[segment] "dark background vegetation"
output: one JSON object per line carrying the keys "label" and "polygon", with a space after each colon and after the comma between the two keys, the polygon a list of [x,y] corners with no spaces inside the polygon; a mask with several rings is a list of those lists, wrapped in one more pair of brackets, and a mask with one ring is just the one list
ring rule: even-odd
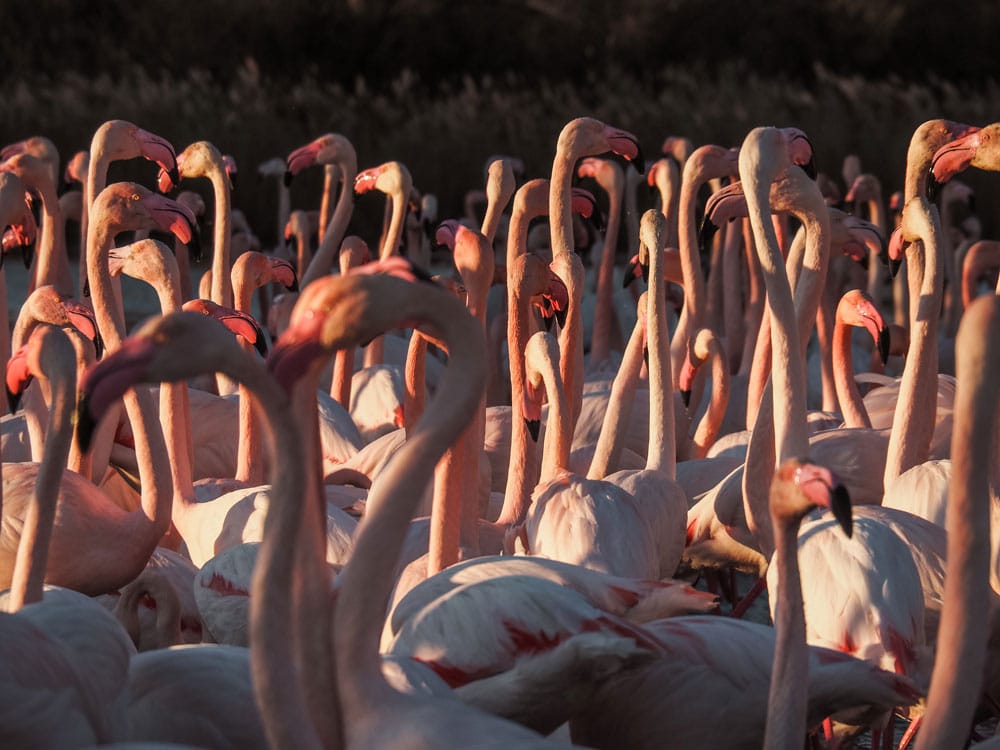
{"label": "dark background vegetation", "polygon": [[[925,0],[848,0],[769,2],[641,0],[559,2],[555,0],[357,0],[337,3],[318,0],[6,0],[0,4],[0,75],[5,95],[0,140],[5,143],[38,133],[52,137],[64,159],[88,145],[94,129],[107,118],[126,118],[171,140],[179,151],[192,140],[207,139],[236,158],[241,173],[233,204],[246,212],[265,243],[276,238],[274,186],[255,178],[256,165],[332,130],[354,141],[361,169],[395,158],[409,165],[417,188],[440,195],[442,218],[460,213],[463,192],[482,185],[485,158],[507,152],[524,158],[530,177],[548,174],[557,132],[570,117],[592,115],[637,133],[649,158],[667,135],[686,135],[697,143],[738,144],[748,129],[758,124],[797,125],[811,134],[823,172],[839,177],[842,156],[856,152],[889,192],[901,186],[908,135],[925,118],[946,117],[981,125],[999,119],[1000,92],[992,75],[1000,18],[993,2],[942,3]],[[321,175],[315,169],[293,185],[293,207],[316,208]],[[989,229],[993,188],[988,176],[970,175]],[[381,214],[374,200],[360,199],[360,214]],[[149,178],[142,164],[125,168]]]}

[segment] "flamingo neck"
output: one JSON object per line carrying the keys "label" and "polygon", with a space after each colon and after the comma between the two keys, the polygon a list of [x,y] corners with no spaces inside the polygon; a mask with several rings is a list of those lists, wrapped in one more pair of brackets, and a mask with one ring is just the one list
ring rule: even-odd
{"label": "flamingo neck", "polygon": [[946,515],[948,534],[947,561],[944,596],[935,661],[927,701],[927,709],[917,741],[918,750],[934,747],[958,747],[967,741],[980,694],[982,669],[989,635],[988,617],[972,615],[994,596],[990,588],[990,509],[989,472],[983,470],[994,463],[996,410],[982,406],[996,403],[1000,389],[994,374],[1000,365],[1000,350],[997,333],[1000,322],[995,298],[967,310],[956,344],[958,382],[952,438],[952,471]]}
{"label": "flamingo neck", "polygon": [[833,333],[832,357],[833,373],[837,395],[845,427],[871,429],[872,424],[854,378],[851,345],[851,328],[840,315],[837,315]]}
{"label": "flamingo neck", "polygon": [[800,687],[808,681],[808,653],[800,578],[797,555],[798,543],[798,523],[790,523],[772,515],[772,522],[775,529],[775,563],[778,569],[776,634],[774,655],[770,683],[764,744],[765,750],[799,748],[806,733],[807,692]]}
{"label": "flamingo neck", "polygon": [[8,610],[15,612],[25,605],[42,600],[47,558],[56,511],[59,489],[74,433],[73,415],[76,399],[76,386],[75,361],[68,361],[51,376],[50,389],[52,403],[49,413],[46,441],[30,503],[24,519],[10,586]]}
{"label": "flamingo neck", "polygon": [[676,479],[676,458],[673,386],[665,305],[666,286],[663,279],[662,262],[663,247],[650,247],[649,288],[647,292],[647,339],[649,346],[649,389],[650,395],[648,447],[646,469],[663,473],[671,480]]}
{"label": "flamingo neck", "polygon": [[412,299],[396,300],[402,319],[424,318],[442,336],[450,355],[438,389],[422,419],[393,458],[369,493],[368,512],[357,530],[353,555],[339,577],[339,605],[335,607],[333,627],[337,677],[344,717],[363,722],[393,698],[394,692],[382,677],[379,650],[380,629],[392,590],[401,546],[414,511],[440,457],[468,425],[469,416],[480,402],[486,385],[485,342],[481,326],[446,297],[429,305],[425,294],[415,293]]}
{"label": "flamingo neck", "polygon": [[603,479],[617,469],[625,440],[625,425],[629,423],[640,373],[643,363],[643,353],[646,337],[645,327],[641,318],[636,323],[625,349],[622,360],[615,375],[596,448],[587,475],[587,479]]}
{"label": "flamingo neck", "polygon": [[358,159],[352,150],[338,163],[343,180],[343,186],[337,199],[337,204],[333,211],[333,215],[323,234],[323,238],[308,265],[304,270],[300,267],[299,271],[302,275],[299,284],[303,289],[321,276],[328,274],[333,267],[351,219],[351,215],[354,211],[354,179],[358,173]]}
{"label": "flamingo neck", "polygon": [[210,171],[209,176],[214,192],[215,225],[214,230],[211,299],[217,304],[231,308],[233,304],[233,291],[231,281],[230,247],[231,237],[231,201],[229,187],[224,170],[217,166]]}
{"label": "flamingo neck", "polygon": [[722,349],[716,344],[710,355],[712,391],[710,403],[705,413],[699,422],[693,440],[692,458],[704,458],[715,440],[721,428],[728,403],[730,387],[730,377],[728,365]]}
{"label": "flamingo neck", "polygon": [[[426,401],[426,363],[428,340],[414,329],[409,340],[404,372],[404,390],[405,394],[404,409],[405,425],[411,426],[417,423],[423,413]],[[340,356],[342,352],[338,351],[336,356]]]}
{"label": "flamingo neck", "polygon": [[[936,403],[937,363],[937,323],[942,292],[941,261],[937,241],[940,231],[936,210],[924,199],[916,199],[910,202],[920,227],[919,240],[912,242],[907,250],[907,264],[911,271],[910,347],[905,361],[888,447],[884,480],[886,487],[900,474],[909,468],[927,459],[936,419],[936,409],[927,406]],[[913,289],[915,276],[921,279],[919,287]]]}
{"label": "flamingo neck", "polygon": [[547,359],[539,365],[549,407],[544,441],[542,465],[539,484],[547,483],[557,478],[561,472],[568,470],[572,435],[571,415],[565,389],[554,362]]}
{"label": "flamingo neck", "polygon": [[[146,557],[169,527],[173,492],[167,448],[157,420],[156,411],[148,387],[130,388],[123,398],[129,420],[132,426],[141,487],[140,508],[134,518],[142,537],[132,537],[134,551],[139,557],[145,550]],[[108,255],[112,242],[113,232],[107,221],[96,221],[89,224],[87,261],[95,318],[101,335],[109,351],[119,349],[125,333],[124,316],[113,293],[108,265]]]}
{"label": "flamingo neck", "polygon": [[[258,362],[244,360],[246,364],[231,373],[253,393],[260,405],[266,431],[273,454],[272,499],[253,575],[250,601],[249,624],[254,636],[251,642],[250,659],[253,687],[269,743],[273,746],[318,749],[321,745],[307,709],[307,701],[295,666],[293,613],[297,611],[293,596],[297,549],[295,542],[301,527],[306,505],[301,500],[307,490],[299,428],[292,414],[288,397]],[[327,716],[340,726],[339,702],[333,700],[327,707]],[[319,672],[323,665],[313,665]]]}
{"label": "flamingo neck", "polygon": [[508,311],[508,342],[511,388],[511,449],[503,506],[496,523],[503,525],[512,525],[522,522],[530,505],[531,492],[538,480],[540,469],[536,446],[532,441],[520,410],[524,400],[525,386],[524,351],[529,334],[529,301],[521,295],[525,290],[517,288],[517,284],[510,284],[510,280],[517,277],[511,274],[508,284],[513,293],[510,299]]}
{"label": "flamingo neck", "polygon": [[598,272],[593,327],[590,345],[590,361],[592,365],[608,361],[614,339],[620,339],[620,330],[616,335],[613,330],[617,325],[613,301],[614,274],[623,198],[623,178],[619,171],[618,177],[606,186],[609,202],[609,211],[600,263]]}

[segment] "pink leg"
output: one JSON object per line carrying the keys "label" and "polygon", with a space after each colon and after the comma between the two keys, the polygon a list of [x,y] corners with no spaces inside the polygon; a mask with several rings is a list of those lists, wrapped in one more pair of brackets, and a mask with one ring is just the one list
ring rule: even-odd
{"label": "pink leg", "polygon": [[901,739],[898,750],[905,750],[916,734],[922,721],[922,716],[916,716],[910,723]]}
{"label": "pink leg", "polygon": [[823,732],[827,745],[827,750],[837,750],[839,743],[838,738],[835,736],[831,717],[827,717],[823,722]]}
{"label": "pink leg", "polygon": [[766,586],[766,579],[762,577],[755,582],[753,586],[743,599],[735,605],[730,615],[735,618],[742,618],[746,612],[759,595],[762,593]]}

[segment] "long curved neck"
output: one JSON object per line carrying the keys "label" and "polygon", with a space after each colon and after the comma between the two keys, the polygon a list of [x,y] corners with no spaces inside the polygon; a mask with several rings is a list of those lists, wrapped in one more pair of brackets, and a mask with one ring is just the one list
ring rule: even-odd
{"label": "long curved neck", "polygon": [[[169,465],[173,488],[173,514],[178,524],[185,509],[194,501],[193,478],[193,464],[194,452],[188,386],[186,381],[177,381],[162,384],[159,395],[160,407],[160,419],[169,459]],[[168,255],[163,262],[164,272],[156,278],[146,279],[154,288],[158,296],[162,314],[167,315],[180,309],[182,302],[178,268],[172,257]]]}
{"label": "long curved neck", "polygon": [[582,408],[584,356],[582,313],[581,308],[584,274],[580,257],[574,253],[564,257],[569,261],[559,265],[557,273],[561,272],[561,278],[566,287],[568,295],[568,311],[565,318],[566,324],[560,331],[558,340],[560,349],[559,366],[560,376],[566,392],[572,420],[571,433],[574,429]]}
{"label": "long curved neck", "polygon": [[302,454],[305,482],[301,496],[297,499],[304,507],[296,548],[300,581],[297,592],[299,617],[296,624],[298,636],[297,647],[306,691],[306,700],[318,732],[328,746],[340,733],[340,718],[331,714],[331,706],[337,706],[337,692],[332,645],[329,635],[330,611],[330,576],[326,563],[326,516],[325,495],[322,488],[322,462],[317,393],[324,362],[321,358],[297,381],[292,396],[292,409],[302,440]]}
{"label": "long curved neck", "polygon": [[808,678],[808,653],[801,587],[797,555],[798,543],[798,523],[790,524],[773,516],[772,521],[775,531],[775,562],[779,572],[775,650],[770,685],[764,744],[765,750],[798,750],[802,745],[806,732],[806,713],[807,691],[801,689]]}
{"label": "long curved neck", "polygon": [[835,318],[836,290],[841,288],[839,284],[829,286],[824,290],[821,304],[817,312],[815,322],[818,347],[821,359],[821,379],[822,395],[821,410],[828,412],[838,412],[839,391],[836,381],[835,366],[834,336]]}
{"label": "long curved neck", "polygon": [[911,289],[910,346],[904,367],[887,453],[884,482],[887,487],[899,474],[927,458],[936,418],[936,398],[937,366],[937,327],[942,292],[941,259],[938,249],[937,238],[940,232],[936,210],[925,199],[919,198],[907,205],[915,222],[919,221],[921,241],[911,242],[907,252],[907,265],[913,270],[922,269],[922,273],[912,273],[910,277],[918,276],[922,279],[919,289]]}
{"label": "long curved neck", "polygon": [[413,512],[438,460],[447,446],[456,440],[468,423],[468,416],[480,403],[486,383],[485,344],[481,326],[469,316],[456,314],[453,305],[425,306],[424,315],[442,336],[449,350],[449,360],[438,389],[422,420],[384,471],[369,495],[368,511],[356,534],[353,555],[338,579],[340,586],[333,627],[338,686],[345,719],[363,721],[394,694],[382,675],[378,648],[381,626],[389,600],[400,550]]}
{"label": "long curved neck", "polygon": [[408,198],[402,191],[395,191],[390,195],[391,207],[391,215],[389,225],[385,235],[384,243],[380,251],[380,258],[384,259],[392,255],[398,255],[403,230]]}
{"label": "long curved neck", "polygon": [[845,427],[858,427],[871,429],[871,422],[854,377],[851,346],[851,328],[840,315],[837,315],[833,335],[832,356],[834,377],[837,395]]}
{"label": "long curved neck", "polygon": [[539,483],[542,484],[553,480],[563,471],[568,469],[572,436],[571,414],[564,387],[555,364],[549,357],[540,364],[540,370],[549,406],[544,443],[542,466]]}
{"label": "long curved neck", "polygon": [[[423,413],[426,401],[426,364],[428,341],[418,331],[414,330],[409,341],[404,370],[404,417],[406,425],[411,426],[418,422]],[[342,352],[338,351],[336,356],[340,356]],[[349,400],[349,384],[347,396]]]}
{"label": "long curved neck", "polygon": [[[294,542],[300,531],[306,506],[301,500],[307,490],[299,428],[293,417],[287,396],[260,364],[247,360],[245,365],[232,374],[251,390],[260,405],[275,458],[272,481],[272,505],[266,517],[264,531],[253,575],[249,617],[251,633],[250,661],[253,687],[269,743],[273,746],[318,749],[321,745],[309,715],[294,654],[293,615],[296,609],[293,599],[297,546]],[[326,709],[331,719],[339,722],[338,702],[332,701]]]}
{"label": "long curved neck", "polygon": [[576,157],[572,150],[557,147],[550,176],[549,193],[550,245],[554,256],[560,253],[572,253],[574,247],[572,227],[571,203],[573,170]]}
{"label": "long curved neck", "polygon": [[[131,388],[124,397],[125,407],[133,429],[137,462],[139,467],[141,490],[141,503],[138,512],[145,517],[137,519],[142,530],[142,538],[135,540],[149,547],[146,557],[169,527],[172,495],[171,471],[164,437],[157,423],[156,410],[147,387]],[[125,333],[124,315],[115,301],[108,264],[108,254],[113,238],[112,229],[98,217],[92,217],[88,232],[87,264],[96,321],[108,351],[120,348]]]}
{"label": "long curved neck", "polygon": [[33,281],[32,289],[44,285],[51,284],[62,294],[72,294],[73,290],[66,247],[65,232],[65,220],[54,189],[46,185],[40,189],[42,200],[42,215],[41,238],[36,258],[36,265]]}
{"label": "long curved neck", "polygon": [[76,398],[75,362],[67,362],[62,371],[53,374],[50,388],[53,402],[50,410],[44,451],[18,546],[11,584],[9,611],[16,611],[25,605],[42,600],[46,564],[61,480],[74,432],[73,415]]}
{"label": "long curved neck", "polygon": [[771,314],[772,378],[775,392],[782,394],[783,404],[788,406],[774,413],[775,439],[779,460],[804,453],[807,443],[805,386],[798,340],[798,329],[792,297],[784,263],[768,210],[770,185],[756,179],[750,183],[743,179],[751,224],[767,292],[767,301]]}
{"label": "long curved neck", "polygon": [[215,216],[211,298],[216,304],[231,308],[233,304],[233,291],[231,283],[230,244],[231,238],[231,201],[228,180],[223,169],[214,167],[208,175],[214,189],[214,206]]}
{"label": "long curved neck", "polygon": [[299,285],[303,288],[316,279],[329,273],[333,267],[351,217],[354,205],[353,183],[357,173],[357,156],[351,155],[338,164],[341,172],[343,183],[332,217],[308,266],[302,273]]}
{"label": "long curved neck", "polygon": [[[264,480],[263,463],[260,429],[255,406],[248,390],[240,383],[238,389],[238,422],[239,436],[235,479],[250,486],[261,484]],[[232,277],[235,307],[238,311],[251,314],[252,298],[254,291],[265,283],[263,274],[255,271],[252,263],[238,261],[233,268]]]}
{"label": "long curved neck", "polygon": [[598,271],[593,327],[590,345],[590,359],[592,364],[607,361],[613,346],[620,346],[621,331],[614,333],[614,328],[618,325],[613,303],[613,294],[614,272],[622,210],[624,179],[619,168],[615,179],[611,179],[606,188],[609,200],[609,211],[600,263]]}
{"label": "long curved neck", "polygon": [[722,253],[723,303],[723,336],[726,348],[726,360],[734,365],[739,360],[743,336],[743,320],[745,309],[743,303],[742,281],[743,269],[741,261],[742,237],[741,222],[733,222],[726,227]]}
{"label": "long curved neck", "polygon": [[671,360],[674,389],[678,387],[677,381],[691,332],[699,330],[703,326],[705,299],[705,283],[699,256],[695,211],[698,192],[707,179],[696,159],[688,159],[683,170],[678,208],[678,235],[681,265],[684,282],[684,308],[685,314],[675,330],[671,345]]}
{"label": "long curved neck", "polygon": [[648,446],[646,470],[663,472],[671,480],[676,479],[676,457],[673,397],[674,392],[665,305],[666,287],[663,277],[662,264],[663,247],[650,247],[649,288],[647,292],[647,317],[649,357],[649,390],[650,394]]}
{"label": "long curved neck", "polygon": [[693,446],[691,458],[704,458],[715,440],[720,430],[728,403],[730,386],[730,376],[728,364],[721,348],[716,344],[710,355],[712,391],[709,406],[699,422],[692,440]]}
{"label": "long curved neck", "polygon": [[[324,181],[319,214],[319,225],[317,231],[318,241],[321,242],[326,233],[328,225],[331,219],[332,208],[338,184],[341,184],[341,176],[339,166],[333,163],[324,164]],[[341,189],[346,189],[347,185],[343,184]],[[305,268],[300,265],[300,269]]]}
{"label": "long curved neck", "polygon": [[755,348],[764,318],[765,296],[759,260],[753,242],[748,220],[743,220],[744,252],[748,273],[748,296],[743,321],[745,334],[738,374],[750,377],[752,365],[755,360]]}
{"label": "long curved neck", "polygon": [[996,404],[999,393],[995,374],[1000,362],[997,332],[1000,328],[996,300],[990,299],[966,313],[956,346],[958,384],[956,389],[955,418],[952,437],[952,476],[949,488],[946,522],[948,530],[947,565],[944,596],[935,661],[923,724],[917,738],[917,748],[961,747],[967,740],[980,694],[981,677],[988,637],[988,617],[973,614],[994,596],[989,587],[990,549],[990,509],[989,474],[985,469],[995,461],[995,409],[983,406]]}
{"label": "long curved neck", "polygon": [[629,423],[636,390],[643,361],[643,353],[646,337],[644,322],[641,317],[637,320],[625,349],[622,360],[612,382],[611,391],[596,448],[587,475],[588,479],[602,479],[617,469],[625,439],[625,425]]}
{"label": "long curved neck", "polygon": [[513,269],[508,265],[508,289],[513,293],[509,300],[508,317],[508,342],[511,388],[512,413],[511,418],[511,449],[503,507],[497,523],[508,525],[519,523],[526,515],[530,502],[531,493],[538,480],[540,469],[536,446],[531,439],[520,410],[524,400],[525,382],[524,350],[530,333],[530,301],[524,297],[525,289],[519,288],[517,283],[511,283],[516,277],[510,274]]}

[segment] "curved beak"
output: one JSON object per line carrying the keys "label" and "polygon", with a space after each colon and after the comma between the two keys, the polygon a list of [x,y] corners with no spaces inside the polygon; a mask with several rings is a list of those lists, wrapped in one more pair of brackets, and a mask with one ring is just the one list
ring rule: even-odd
{"label": "curved beak", "polygon": [[846,487],[842,484],[837,484],[831,491],[830,504],[830,508],[835,518],[848,538],[852,538],[853,526],[850,498]]}
{"label": "curved beak", "polygon": [[887,326],[880,329],[878,334],[877,345],[881,361],[883,365],[887,364],[890,353],[891,340],[889,327]]}

